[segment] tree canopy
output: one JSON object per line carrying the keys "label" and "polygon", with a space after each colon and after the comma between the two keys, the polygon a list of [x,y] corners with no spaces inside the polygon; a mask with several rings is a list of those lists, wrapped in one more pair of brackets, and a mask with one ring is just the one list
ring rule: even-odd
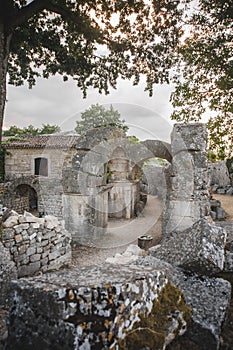
{"label": "tree canopy", "polygon": [[116,88],[117,78],[132,79],[134,84],[138,83],[141,73],[147,76],[146,88],[151,94],[153,83],[163,83],[169,81],[169,72],[174,60],[174,54],[179,38],[182,34],[182,25],[180,21],[183,9],[179,1],[155,0],[94,0],[34,0],[30,1],[22,0],[2,0],[0,6],[0,125],[2,125],[6,96],[6,79],[8,71],[9,84],[20,85],[27,81],[30,87],[34,85],[38,75],[46,78],[57,73],[63,76],[64,81],[70,77],[74,78],[85,96],[89,86],[96,88],[101,92],[109,93],[109,87]]}
{"label": "tree canopy", "polygon": [[37,128],[31,125],[28,126],[23,128],[20,128],[14,125],[12,126],[8,129],[3,131],[3,136],[18,136],[22,135],[31,136],[45,134],[51,134],[62,131],[61,130],[60,127],[56,125],[44,124],[43,123],[41,128]]}
{"label": "tree canopy", "polygon": [[120,114],[116,109],[115,111],[111,105],[109,109],[104,108],[102,105],[96,104],[97,105],[93,105],[88,109],[81,113],[81,121],[76,121],[77,125],[75,129],[76,132],[80,134],[84,134],[89,130],[97,127],[112,126],[126,130],[129,128],[125,125],[125,121],[120,119]]}
{"label": "tree canopy", "polygon": [[176,88],[171,99],[175,108],[172,118],[178,121],[187,122],[200,121],[205,115],[208,121],[208,126],[210,134],[209,146],[210,152],[214,153],[216,159],[222,159],[233,156],[233,108],[232,101],[233,79],[233,59],[232,44],[233,38],[232,25],[233,9],[231,0],[199,0],[197,8],[193,8],[193,13],[187,21],[187,28],[189,34],[183,44],[181,43],[179,50],[180,58],[180,76],[176,76]]}

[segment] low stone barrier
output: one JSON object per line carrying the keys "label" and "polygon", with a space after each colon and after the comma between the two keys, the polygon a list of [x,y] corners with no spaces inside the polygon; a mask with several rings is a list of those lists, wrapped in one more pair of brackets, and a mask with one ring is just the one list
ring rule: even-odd
{"label": "low stone barrier", "polygon": [[1,240],[4,247],[8,249],[11,255],[12,260],[15,264],[18,272],[18,277],[29,276],[34,274],[39,271],[44,272],[51,270],[60,268],[62,266],[71,262],[71,234],[64,229],[64,223],[53,216],[48,215],[42,218],[38,218],[27,212],[24,213],[24,215],[20,215],[11,210],[9,218],[2,222]]}
{"label": "low stone barrier", "polygon": [[191,319],[191,311],[184,301],[182,293],[168,281],[163,271],[154,267],[134,266],[115,266],[106,264],[102,266],[92,266],[66,270],[61,270],[57,272],[29,278],[23,278],[12,283],[12,294],[9,321],[7,350],[12,349],[55,349],[59,350],[68,349],[125,349],[129,350],[142,349],[164,349],[176,336],[184,333]]}

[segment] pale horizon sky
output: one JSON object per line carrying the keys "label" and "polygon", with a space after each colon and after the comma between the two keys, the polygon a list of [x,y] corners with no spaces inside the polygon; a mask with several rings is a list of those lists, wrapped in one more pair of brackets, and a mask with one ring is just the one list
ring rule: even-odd
{"label": "pale horizon sky", "polygon": [[13,125],[20,127],[25,127],[31,124],[36,127],[40,127],[44,124],[55,124],[61,127],[62,131],[73,131],[76,125],[76,121],[80,119],[80,114],[92,105],[98,103],[108,108],[112,104],[114,109],[118,110],[128,126],[130,127],[129,134],[137,136],[141,139],[160,139],[163,141],[170,142],[170,134],[173,123],[169,117],[172,111],[172,107],[169,100],[172,87],[168,85],[159,85],[154,87],[154,93],[152,97],[149,97],[148,92],[144,92],[145,84],[141,83],[137,86],[133,86],[131,81],[120,80],[116,90],[112,89],[109,95],[99,94],[97,90],[89,89],[87,98],[83,99],[82,93],[76,85],[75,81],[71,80],[65,83],[59,75],[48,79],[40,78],[32,89],[28,89],[27,85],[19,87],[8,85],[7,99],[4,122],[4,130]]}

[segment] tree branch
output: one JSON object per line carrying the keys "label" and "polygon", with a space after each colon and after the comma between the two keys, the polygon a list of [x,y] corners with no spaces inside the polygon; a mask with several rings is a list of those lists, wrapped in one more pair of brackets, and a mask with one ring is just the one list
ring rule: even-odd
{"label": "tree branch", "polygon": [[85,34],[86,33],[93,34],[96,38],[96,34],[98,30],[98,39],[101,40],[102,36],[102,31],[100,28],[91,26],[89,17],[85,16],[85,18],[78,13],[78,11],[74,12],[70,10],[70,9],[63,5],[55,4],[49,0],[34,0],[29,4],[15,11],[13,15],[8,22],[7,26],[9,31],[10,31],[24,23],[30,19],[34,15],[44,10],[45,10],[61,15],[64,20],[69,20],[77,26],[77,30],[81,33]]}

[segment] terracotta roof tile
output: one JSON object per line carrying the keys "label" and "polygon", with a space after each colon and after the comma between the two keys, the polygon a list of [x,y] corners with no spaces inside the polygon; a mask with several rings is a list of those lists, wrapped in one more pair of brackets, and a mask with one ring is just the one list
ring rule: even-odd
{"label": "terracotta roof tile", "polygon": [[21,136],[13,137],[3,138],[2,146],[6,149],[35,148],[68,148],[75,147],[80,136],[76,135],[37,135],[35,136]]}

